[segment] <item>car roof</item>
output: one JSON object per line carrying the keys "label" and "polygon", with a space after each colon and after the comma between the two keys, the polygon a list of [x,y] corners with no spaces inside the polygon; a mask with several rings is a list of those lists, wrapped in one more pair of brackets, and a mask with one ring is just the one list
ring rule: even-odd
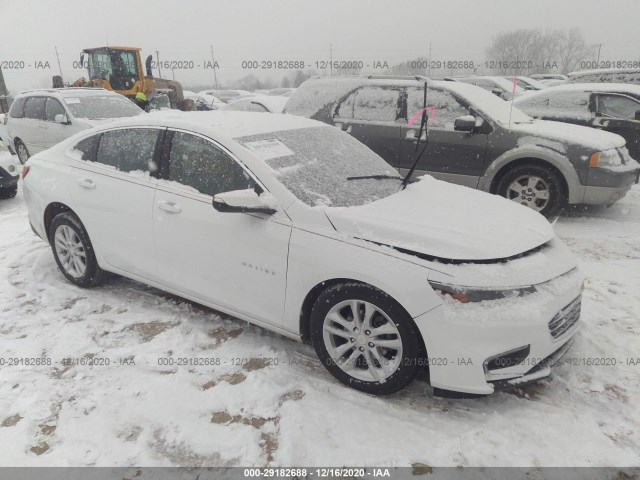
{"label": "car roof", "polygon": [[97,95],[119,95],[116,93],[102,88],[80,87],[67,87],[65,88],[33,89],[21,92],[18,96],[46,95],[55,96],[62,96],[62,98]]}
{"label": "car roof", "polygon": [[152,112],[148,115],[137,116],[110,123],[105,129],[116,127],[152,126],[181,128],[204,134],[221,134],[230,138],[238,138],[274,132],[315,127],[331,127],[323,123],[298,116],[283,114],[267,114],[259,112],[216,111],[195,111],[185,112],[175,110],[171,111]]}
{"label": "car roof", "polygon": [[640,98],[640,85],[620,83],[576,83],[574,84],[563,84],[546,88],[537,92],[528,94],[525,98],[529,98],[535,95],[544,95],[545,93],[564,92],[607,92],[629,94]]}
{"label": "car roof", "polygon": [[636,74],[640,73],[640,69],[634,68],[623,69],[615,68],[611,68],[609,69],[598,69],[584,70],[568,73],[567,76],[571,79],[583,76],[583,75],[602,74],[612,73],[627,74]]}

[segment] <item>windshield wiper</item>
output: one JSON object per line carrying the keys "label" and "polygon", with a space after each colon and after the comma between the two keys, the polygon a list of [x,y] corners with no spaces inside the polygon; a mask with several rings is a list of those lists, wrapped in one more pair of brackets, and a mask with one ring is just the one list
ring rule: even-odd
{"label": "windshield wiper", "polygon": [[415,149],[415,153],[417,153],[423,131],[425,132],[425,145],[420,153],[416,157],[412,166],[402,181],[400,188],[400,190],[404,190],[409,182],[417,167],[420,160],[426,151],[428,144],[428,120],[429,118],[426,112],[427,100],[427,83],[425,80],[424,86],[423,101],[423,105],[421,123],[417,140]]}
{"label": "windshield wiper", "polygon": [[393,179],[402,180],[402,178],[403,177],[384,174],[376,174],[378,175],[373,175],[357,176],[347,177],[348,182],[349,181],[353,180],[368,179],[374,179],[378,180],[385,179]]}

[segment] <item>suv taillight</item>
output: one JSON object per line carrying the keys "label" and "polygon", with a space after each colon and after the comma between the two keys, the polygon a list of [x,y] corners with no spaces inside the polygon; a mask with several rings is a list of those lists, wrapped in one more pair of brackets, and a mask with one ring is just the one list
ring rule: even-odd
{"label": "suv taillight", "polygon": [[30,170],[30,167],[25,165],[22,170],[22,178],[25,179]]}

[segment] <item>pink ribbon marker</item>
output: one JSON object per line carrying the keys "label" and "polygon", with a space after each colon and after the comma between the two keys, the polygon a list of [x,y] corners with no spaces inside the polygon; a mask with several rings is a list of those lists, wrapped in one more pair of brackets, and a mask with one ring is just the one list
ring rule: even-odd
{"label": "pink ribbon marker", "polygon": [[411,119],[407,124],[407,126],[411,126],[420,118],[422,113],[425,111],[431,110],[432,114],[430,118],[434,121],[435,121],[436,111],[435,107],[431,106],[429,106],[419,110]]}
{"label": "pink ribbon marker", "polygon": [[517,79],[514,75],[513,80],[513,89],[512,93],[514,96],[516,91],[517,85]]}

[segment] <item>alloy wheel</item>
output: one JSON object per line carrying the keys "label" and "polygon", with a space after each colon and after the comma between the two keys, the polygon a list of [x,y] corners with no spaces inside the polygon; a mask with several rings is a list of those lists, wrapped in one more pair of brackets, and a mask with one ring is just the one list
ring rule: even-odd
{"label": "alloy wheel", "polygon": [[329,311],[324,320],[323,327],[323,338],[326,349],[334,363],[348,375],[362,381],[383,383],[396,372],[403,358],[403,343],[398,329],[392,320],[379,308],[372,303],[360,300],[347,300],[337,304]]}
{"label": "alloy wheel", "polygon": [[545,180],[538,176],[532,175],[524,175],[515,179],[509,186],[507,190],[507,198],[539,212],[543,210],[548,204],[550,196],[550,190],[549,185]]}
{"label": "alloy wheel", "polygon": [[81,277],[85,274],[87,267],[87,261],[85,249],[81,240],[75,231],[67,225],[60,225],[57,229],[54,236],[54,244],[56,252],[62,266],[69,275],[75,278]]}

